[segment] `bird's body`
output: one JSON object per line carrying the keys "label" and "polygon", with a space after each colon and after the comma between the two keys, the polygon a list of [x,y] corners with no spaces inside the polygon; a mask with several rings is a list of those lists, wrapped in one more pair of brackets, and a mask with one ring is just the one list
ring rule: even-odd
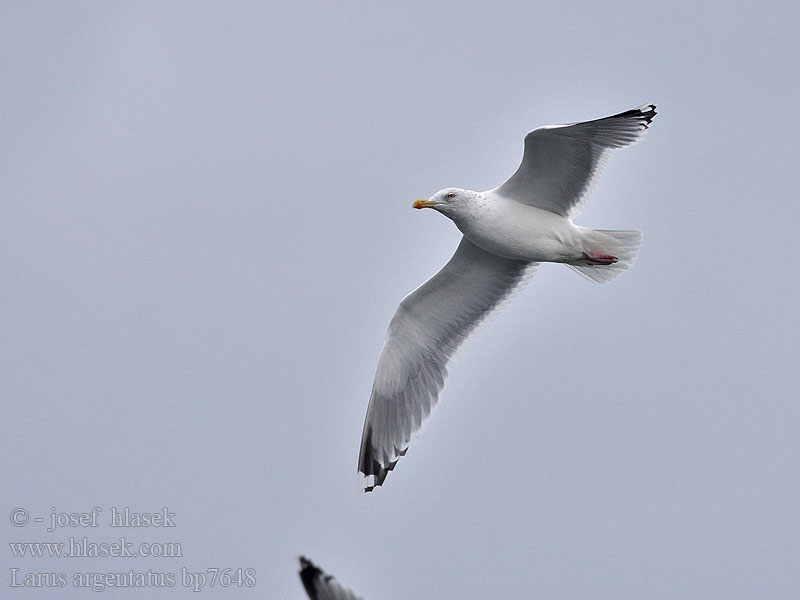
{"label": "bird's body", "polygon": [[367,492],[381,485],[434,409],[447,374],[446,366],[456,349],[483,319],[521,288],[541,262],[564,263],[595,283],[604,283],[617,277],[631,265],[638,252],[642,235],[637,231],[588,229],[571,222],[595,184],[612,149],[624,147],[641,139],[656,113],[652,104],[594,121],[535,129],[526,136],[523,159],[517,171],[502,185],[485,193],[449,187],[414,203],[414,208],[432,208],[450,218],[464,235],[452,259],[434,276],[402,300],[391,321],[377,368],[363,433],[359,461],[360,488]]}
{"label": "bird's body", "polygon": [[584,254],[583,242],[586,229],[574,225],[570,219],[545,210],[508,199],[494,191],[478,192],[450,188],[443,192],[466,196],[467,206],[463,213],[457,213],[451,218],[460,231],[473,243],[485,251],[506,258],[531,262],[552,262],[567,263],[579,260]]}

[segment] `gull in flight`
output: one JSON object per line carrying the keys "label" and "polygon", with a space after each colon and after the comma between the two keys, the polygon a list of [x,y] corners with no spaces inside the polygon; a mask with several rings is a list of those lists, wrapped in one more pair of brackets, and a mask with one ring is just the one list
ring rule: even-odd
{"label": "gull in flight", "polygon": [[326,573],[320,569],[304,556],[299,557],[300,568],[299,573],[301,580],[309,598],[312,600],[364,600],[350,590],[344,587],[332,576]]}
{"label": "gull in flight", "polygon": [[525,135],[523,160],[515,173],[503,185],[483,193],[451,187],[413,203],[413,208],[431,208],[451,219],[464,236],[451,260],[435,275],[402,300],[391,320],[378,363],[362,435],[358,466],[360,491],[368,492],[380,486],[421,429],[436,404],[447,374],[446,365],[458,347],[483,319],[519,291],[541,262],[563,263],[585,277],[600,284],[613,280],[630,266],[638,253],[642,234],[637,231],[599,230],[577,226],[572,222],[595,185],[612,150],[630,145],[641,140],[656,114],[656,105],[649,104],[608,117],[574,124],[541,127]]}

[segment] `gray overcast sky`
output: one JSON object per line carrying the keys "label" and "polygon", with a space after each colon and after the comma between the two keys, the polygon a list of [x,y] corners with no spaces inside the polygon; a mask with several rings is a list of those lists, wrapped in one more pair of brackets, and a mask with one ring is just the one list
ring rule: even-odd
{"label": "gray overcast sky", "polygon": [[[4,598],[98,598],[71,583],[75,572],[173,572],[176,588],[103,591],[106,598],[303,598],[294,560],[302,552],[369,600],[421,598],[708,599],[797,598],[800,591],[800,445],[798,211],[798,11],[793,3],[506,3],[502,6],[417,2],[393,6],[369,3],[1,3],[0,8],[0,274],[2,434],[2,533],[6,542],[64,541],[85,536],[91,541],[180,542],[183,558],[13,558],[7,542],[0,551]],[[643,250],[632,270],[607,286],[592,285],[561,265],[544,265],[519,297],[475,337],[453,366],[443,401],[423,435],[377,493],[356,496],[356,457],[374,369],[390,317],[400,299],[448,260],[460,236],[451,222],[432,211],[412,211],[409,203],[449,185],[486,190],[506,180],[521,159],[523,135],[533,127],[600,117],[653,100],[661,111],[642,144],[616,152],[578,224],[644,231]],[[255,568],[256,587],[207,589],[198,596],[181,585],[181,568]],[[166,507],[175,514],[175,529],[111,529],[108,511],[123,506],[148,513]],[[11,570],[68,573],[66,588],[43,591],[8,590]],[[51,511],[82,512],[102,507],[100,527],[45,530]],[[8,515],[17,506],[46,521],[13,528]]]}

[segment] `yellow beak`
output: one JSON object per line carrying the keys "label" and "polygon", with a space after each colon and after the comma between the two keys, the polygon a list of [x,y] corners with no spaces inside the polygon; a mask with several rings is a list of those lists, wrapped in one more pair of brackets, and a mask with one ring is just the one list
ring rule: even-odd
{"label": "yellow beak", "polygon": [[428,207],[434,207],[437,203],[428,199],[417,199],[412,205],[413,208],[420,209]]}

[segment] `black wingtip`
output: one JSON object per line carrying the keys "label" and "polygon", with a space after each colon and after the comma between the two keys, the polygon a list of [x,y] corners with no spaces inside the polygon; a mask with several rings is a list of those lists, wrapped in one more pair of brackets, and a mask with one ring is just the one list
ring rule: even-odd
{"label": "black wingtip", "polygon": [[299,576],[307,593],[310,598],[316,598],[316,589],[318,580],[325,575],[321,569],[320,569],[304,556],[300,556],[298,559],[300,566]]}
{"label": "black wingtip", "polygon": [[657,113],[657,106],[653,103],[649,103],[633,109],[628,110],[607,118],[610,119],[633,119],[644,129],[648,128]]}
{"label": "black wingtip", "polygon": [[645,121],[645,127],[648,127],[652,122],[657,113],[657,107],[655,103],[651,103],[642,106],[637,109],[635,109],[639,114]]}
{"label": "black wingtip", "polygon": [[[370,464],[372,469],[369,469],[369,473],[365,473],[361,468],[358,472],[359,478],[359,486],[364,493],[368,493],[381,486],[384,482],[389,472],[392,471],[397,463],[397,460],[391,463],[384,469],[377,460],[373,460]],[[401,456],[405,454],[404,451]]]}
{"label": "black wingtip", "polygon": [[312,600],[363,600],[362,598],[343,586],[334,576],[324,572],[304,556],[298,557],[300,565],[299,575],[308,597]]}
{"label": "black wingtip", "polygon": [[359,482],[359,490],[365,493],[368,493],[381,486],[385,480],[389,472],[393,470],[400,457],[405,456],[407,448],[398,452],[398,458],[393,461],[387,466],[383,466],[374,453],[375,449],[372,443],[372,428],[368,428],[365,434],[361,454],[359,458],[358,476]]}

